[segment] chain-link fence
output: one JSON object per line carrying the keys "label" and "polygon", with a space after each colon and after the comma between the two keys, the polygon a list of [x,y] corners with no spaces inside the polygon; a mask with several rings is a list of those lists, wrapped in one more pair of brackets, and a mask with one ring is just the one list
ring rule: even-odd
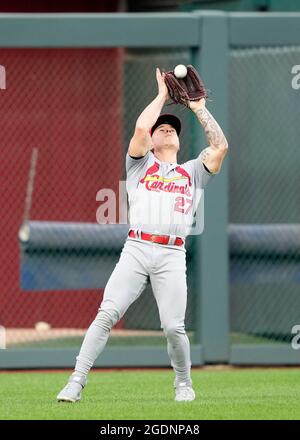
{"label": "chain-link fence", "polygon": [[[299,244],[300,184],[298,166],[300,100],[298,84],[293,78],[299,70],[300,47],[296,45],[299,16],[272,17],[193,13],[170,16],[146,16],[98,17],[90,22],[90,17],[61,17],[57,36],[52,33],[57,18],[46,17],[42,41],[37,43],[28,31],[28,22],[37,30],[35,18],[14,18],[2,39],[0,79],[0,121],[2,153],[1,169],[2,215],[0,314],[1,344],[8,346],[1,365],[70,366],[87,328],[96,315],[106,283],[118,260],[127,234],[127,223],[112,225],[97,225],[96,215],[113,192],[118,207],[125,172],[125,156],[137,117],[156,94],[155,66],[167,71],[177,64],[194,64],[203,74],[204,81],[214,94],[210,109],[227,132],[227,107],[229,103],[229,223],[228,232],[230,256],[230,333],[234,342],[273,343],[290,341],[293,327],[300,324],[299,307]],[[260,347],[228,346],[227,275],[226,206],[227,170],[226,159],[221,174],[210,187],[209,200],[205,207],[206,235],[187,239],[187,266],[188,302],[186,324],[197,362],[245,362]],[[161,328],[156,304],[149,284],[143,294],[131,307],[113,331],[108,345],[166,345]],[[191,112],[178,105],[162,109],[180,116],[183,124],[178,163],[193,159],[204,145],[200,145],[200,128]],[[129,351],[133,365],[141,365],[141,352],[146,356],[144,365],[152,365],[151,352],[156,365],[166,365],[161,348]],[[296,353],[277,346],[263,362],[297,362]],[[44,351],[44,361],[30,347],[53,348],[54,355],[62,353],[58,348],[69,348],[58,362],[51,362],[52,350]],[[115,350],[109,350],[105,365],[119,365]],[[18,48],[15,29],[24,34],[24,48]],[[101,189],[108,189],[106,198],[98,196]],[[27,358],[22,362],[23,350],[12,350],[26,347]],[[286,45],[280,45],[278,25]],[[117,22],[118,32],[112,31]]]}
{"label": "chain-link fence", "polygon": [[300,323],[300,271],[299,267],[300,207],[299,149],[300,127],[299,121],[300,107],[299,91],[293,88],[292,66],[298,65],[300,57],[300,46],[290,47],[259,47],[231,50],[230,61],[230,222],[229,228],[231,292],[230,296],[231,328],[233,342],[251,342],[255,343],[286,342],[291,340],[293,326]]}
{"label": "chain-link fence", "polygon": [[[0,324],[6,328],[7,348],[24,347],[78,347],[88,326],[94,318],[102,298],[105,283],[118,260],[126,235],[126,226],[118,232],[107,233],[105,245],[97,243],[102,239],[97,230],[105,227],[96,224],[96,214],[101,202],[95,198],[100,189],[109,188],[119,197],[119,181],[125,180],[125,156],[137,117],[156,94],[155,66],[167,71],[180,63],[189,64],[190,50],[62,49],[1,49],[1,62],[7,71],[7,88],[1,92],[0,123],[2,153],[1,168],[2,208],[1,272],[6,275],[1,279],[0,304]],[[157,308],[149,285],[138,301],[134,303],[112,333],[109,344],[164,344]],[[183,126],[178,163],[191,159],[191,144],[192,140],[190,114],[187,110],[173,106],[163,109],[180,116]],[[186,325],[192,339],[195,318],[193,314],[195,297],[192,272],[194,261],[187,242],[188,285],[189,295]]]}

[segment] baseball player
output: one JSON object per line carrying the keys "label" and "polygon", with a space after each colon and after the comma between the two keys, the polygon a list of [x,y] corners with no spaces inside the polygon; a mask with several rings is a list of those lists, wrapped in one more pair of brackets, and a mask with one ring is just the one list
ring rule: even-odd
{"label": "baseball player", "polygon": [[220,127],[205,105],[205,98],[189,102],[189,107],[194,113],[205,131],[209,146],[199,154],[197,158],[178,165],[177,154],[180,148],[179,136],[181,129],[181,122],[176,116],[168,114],[159,115],[169,95],[163,74],[156,68],[158,93],[155,99],[148,105],[137,119],[135,129],[126,157],[126,186],[129,200],[130,228],[118,262],[105,287],[103,299],[95,319],[89,327],[80,350],[74,370],[67,384],[57,396],[57,401],[72,402],[80,401],[82,389],[86,386],[88,374],[95,361],[105,347],[111,328],[121,319],[128,308],[141,294],[149,280],[158,306],[161,326],[167,339],[167,350],[175,375],[174,385],[176,401],[191,401],[195,399],[195,393],[192,387],[190,349],[190,344],[185,329],[184,323],[187,299],[185,238],[189,230],[196,208],[196,190],[202,190],[219,170],[228,148],[226,139]]}

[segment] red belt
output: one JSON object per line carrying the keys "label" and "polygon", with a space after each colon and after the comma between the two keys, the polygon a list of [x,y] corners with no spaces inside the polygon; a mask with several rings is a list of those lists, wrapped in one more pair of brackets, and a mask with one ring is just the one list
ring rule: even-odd
{"label": "red belt", "polygon": [[[142,240],[145,240],[161,244],[169,244],[169,238],[171,238],[167,235],[163,235],[147,234],[148,233],[141,232],[140,236]],[[182,238],[178,237],[177,236],[174,242],[174,245],[181,246],[183,245],[184,241]],[[137,234],[134,230],[130,230],[128,234],[130,236],[128,237],[137,238]]]}

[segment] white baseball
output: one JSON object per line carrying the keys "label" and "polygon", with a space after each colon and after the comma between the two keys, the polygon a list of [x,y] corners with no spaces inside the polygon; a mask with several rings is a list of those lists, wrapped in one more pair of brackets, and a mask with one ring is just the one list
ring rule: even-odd
{"label": "white baseball", "polygon": [[174,73],[176,77],[176,78],[180,79],[184,78],[187,74],[187,67],[185,65],[179,64],[174,69]]}

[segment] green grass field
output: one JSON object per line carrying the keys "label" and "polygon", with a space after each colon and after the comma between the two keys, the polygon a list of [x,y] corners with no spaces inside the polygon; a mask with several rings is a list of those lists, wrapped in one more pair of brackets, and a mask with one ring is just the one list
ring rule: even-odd
{"label": "green grass field", "polygon": [[121,420],[156,420],[251,419],[300,419],[300,368],[283,369],[233,369],[229,370],[207,369],[194,369],[192,378],[197,396],[195,402],[174,402],[173,370],[137,370],[95,371],[90,373],[89,380],[81,401],[75,404],[57,403],[56,396],[70,375],[70,371],[49,373],[37,372],[0,373],[0,419],[16,419],[53,420],[60,419]]}

